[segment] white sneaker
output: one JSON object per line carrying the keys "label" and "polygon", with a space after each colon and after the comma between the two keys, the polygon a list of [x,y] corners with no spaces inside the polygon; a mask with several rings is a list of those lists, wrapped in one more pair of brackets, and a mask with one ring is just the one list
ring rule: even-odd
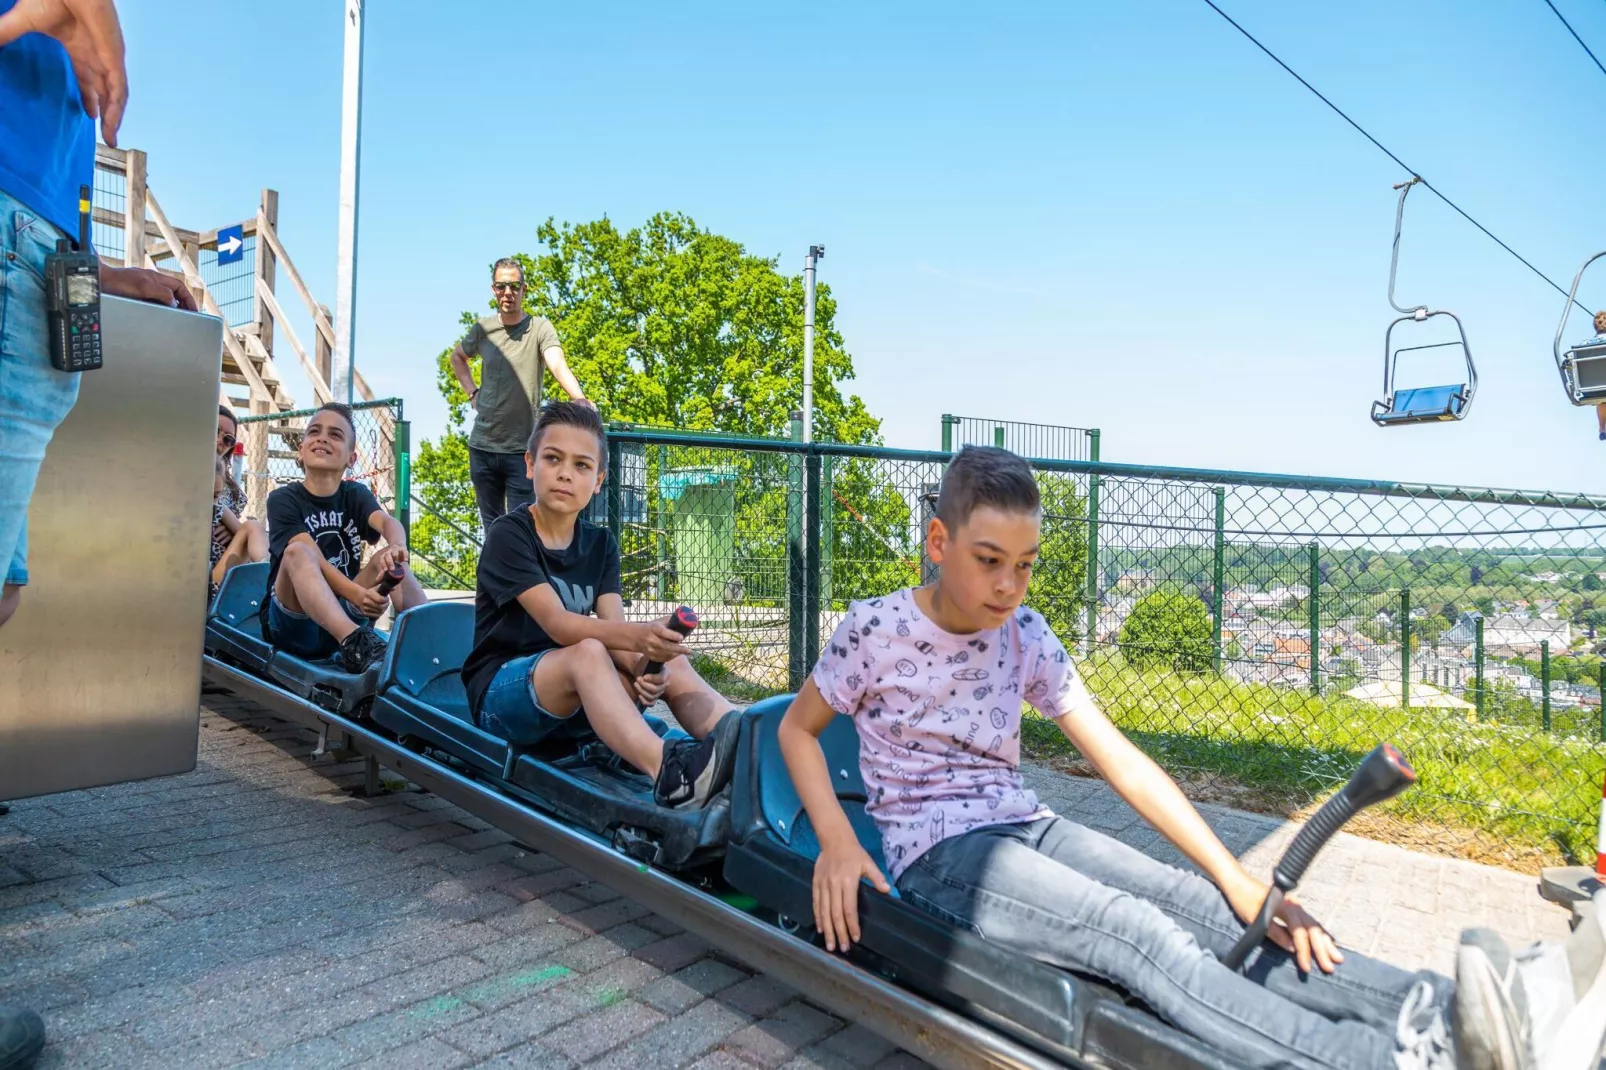
{"label": "white sneaker", "polygon": [[1443,1014],[1435,1002],[1433,985],[1425,979],[1416,982],[1409,991],[1399,1016],[1396,1029],[1396,1049],[1394,1057],[1396,1070],[1457,1070],[1448,1029]]}
{"label": "white sneaker", "polygon": [[1455,997],[1452,1012],[1452,1026],[1460,1070],[1534,1070],[1527,994],[1517,963],[1500,935],[1488,929],[1464,930],[1457,952]]}
{"label": "white sneaker", "polygon": [[[1566,975],[1572,981],[1570,990],[1561,985],[1561,1002],[1571,995],[1570,1007],[1560,1017],[1560,1025],[1540,1042],[1545,1051],[1539,1070],[1592,1070],[1600,1064],[1606,1044],[1606,888],[1594,893],[1592,908],[1587,911],[1564,947]],[[1552,971],[1560,973],[1559,966],[1552,965]]]}

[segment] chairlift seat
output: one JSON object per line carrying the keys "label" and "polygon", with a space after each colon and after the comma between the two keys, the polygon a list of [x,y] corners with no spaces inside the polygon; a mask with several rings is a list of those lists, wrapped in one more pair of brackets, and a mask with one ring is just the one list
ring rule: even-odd
{"label": "chairlift seat", "polygon": [[1576,405],[1590,405],[1606,403],[1606,337],[1594,337],[1573,345],[1564,355],[1561,364],[1562,375],[1571,401]]}
{"label": "chairlift seat", "polygon": [[[862,884],[859,899],[861,941],[852,955],[926,997],[981,1020],[1050,1055],[1082,1065],[1085,1057],[1106,1066],[1166,1067],[1170,1070],[1223,1070],[1231,1064],[1200,1042],[1167,1026],[1102,983],[1042,963],[989,942],[973,932],[952,925],[894,895],[884,896]],[[812,879],[820,844],[781,755],[776,732],[792,695],[757,702],[744,715],[732,792],[731,833],[724,869],[725,881],[793,924],[807,925],[812,917]],[[859,742],[850,718],[838,715],[819,737],[833,785],[862,846],[885,873],[880,837],[865,809],[866,793],[858,766]]]}
{"label": "chairlift seat", "polygon": [[[569,730],[530,748],[514,746],[474,724],[460,672],[473,636],[473,607],[463,603],[439,603],[417,608],[399,617],[371,715],[374,722],[403,739],[413,740],[452,758],[515,797],[610,842],[638,858],[672,870],[692,867],[719,856],[728,831],[729,795],[721,795],[701,810],[669,810],[654,802],[651,781],[626,765],[597,738],[582,715],[571,719]],[[658,718],[646,718],[660,738],[687,738]]]}
{"label": "chairlift seat", "polygon": [[273,649],[262,633],[262,611],[269,565],[266,561],[239,565],[226,572],[208,615],[204,641],[204,653],[238,666],[258,676],[266,676]]}
{"label": "chairlift seat", "polygon": [[1466,384],[1457,384],[1396,390],[1392,398],[1374,405],[1373,420],[1381,425],[1389,425],[1459,420],[1465,412],[1469,390]]}

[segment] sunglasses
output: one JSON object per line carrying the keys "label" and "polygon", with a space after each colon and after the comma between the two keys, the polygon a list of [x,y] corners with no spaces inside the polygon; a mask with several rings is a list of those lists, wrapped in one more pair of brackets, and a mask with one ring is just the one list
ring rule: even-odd
{"label": "sunglasses", "polygon": [[226,450],[231,449],[237,442],[235,435],[227,433],[220,433],[217,440],[221,447]]}
{"label": "sunglasses", "polygon": [[493,284],[493,290],[498,293],[505,292],[517,292],[523,288],[523,283],[497,282]]}

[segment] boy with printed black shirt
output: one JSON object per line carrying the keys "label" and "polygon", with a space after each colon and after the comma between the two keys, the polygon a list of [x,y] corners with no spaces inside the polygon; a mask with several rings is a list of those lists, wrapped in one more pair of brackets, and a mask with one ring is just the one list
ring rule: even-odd
{"label": "boy with printed black shirt", "polygon": [[[606,434],[595,409],[572,401],[545,405],[538,418],[524,459],[537,501],[497,518],[488,529],[477,572],[475,643],[462,671],[474,721],[487,731],[524,747],[561,735],[578,715],[617,754],[654,780],[656,801],[665,806],[701,807],[729,783],[739,722],[728,704],[691,667],[680,635],[662,622],[627,623],[620,594],[619,549],[610,530],[577,519],[605,479]],[[639,710],[662,698],[692,740],[663,741],[647,724]],[[662,663],[661,672],[645,673],[647,662]]]}
{"label": "boy with printed black shirt", "polygon": [[[263,633],[275,646],[298,657],[317,659],[333,656],[347,673],[362,673],[384,658],[385,644],[373,630],[371,623],[391,607],[398,613],[428,601],[407,565],[406,530],[382,508],[367,486],[342,478],[356,457],[355,434],[350,407],[332,402],[318,409],[308,421],[297,452],[306,479],[276,489],[267,497],[270,563]],[[376,590],[382,576],[396,566],[405,576],[387,597]],[[376,544],[385,541],[365,565],[362,561],[362,543]]]}

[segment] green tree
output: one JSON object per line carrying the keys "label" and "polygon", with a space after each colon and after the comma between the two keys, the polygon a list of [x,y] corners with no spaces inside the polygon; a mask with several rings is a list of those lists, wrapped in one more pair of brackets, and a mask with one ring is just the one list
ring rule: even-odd
{"label": "green tree", "polygon": [[1039,557],[1028,592],[1026,604],[1040,612],[1058,637],[1065,643],[1072,643],[1083,635],[1086,626],[1085,609],[1087,602],[1087,514],[1085,498],[1074,476],[1062,473],[1040,472],[1038,476],[1042,515]]}
{"label": "green tree", "polygon": [[1172,587],[1162,587],[1140,599],[1123,625],[1118,639],[1121,651],[1128,663],[1141,668],[1164,668],[1182,672],[1198,673],[1210,670],[1213,660],[1213,627],[1209,611],[1197,597]]}
{"label": "green tree", "polygon": [[[641,226],[622,232],[607,218],[583,224],[544,222],[535,235],[545,251],[517,256],[526,274],[525,311],[550,318],[560,335],[569,367],[607,421],[761,436],[784,436],[801,399],[803,285],[801,276],[782,274],[777,259],[753,255],[732,239],[704,230],[683,213],[658,213]],[[414,528],[416,544],[446,569],[473,578],[473,543],[459,532],[479,530],[464,444],[468,400],[452,373],[448,358],[462,332],[455,332],[438,357],[438,386],[449,407],[448,428],[440,439],[420,444],[414,480],[425,505]],[[838,384],[854,378],[852,361],[834,321],[837,305],[828,285],[817,287],[814,360],[814,434],[817,439],[859,444],[879,442],[879,424],[858,396],[844,393]],[[888,532],[897,532],[897,508],[882,486],[852,505]],[[761,509],[784,512],[784,493],[768,488]],[[908,556],[898,539],[881,539],[885,557]],[[478,316],[466,311],[461,318],[464,328]],[[562,393],[549,378],[544,394]],[[718,463],[744,463],[726,453]]]}

